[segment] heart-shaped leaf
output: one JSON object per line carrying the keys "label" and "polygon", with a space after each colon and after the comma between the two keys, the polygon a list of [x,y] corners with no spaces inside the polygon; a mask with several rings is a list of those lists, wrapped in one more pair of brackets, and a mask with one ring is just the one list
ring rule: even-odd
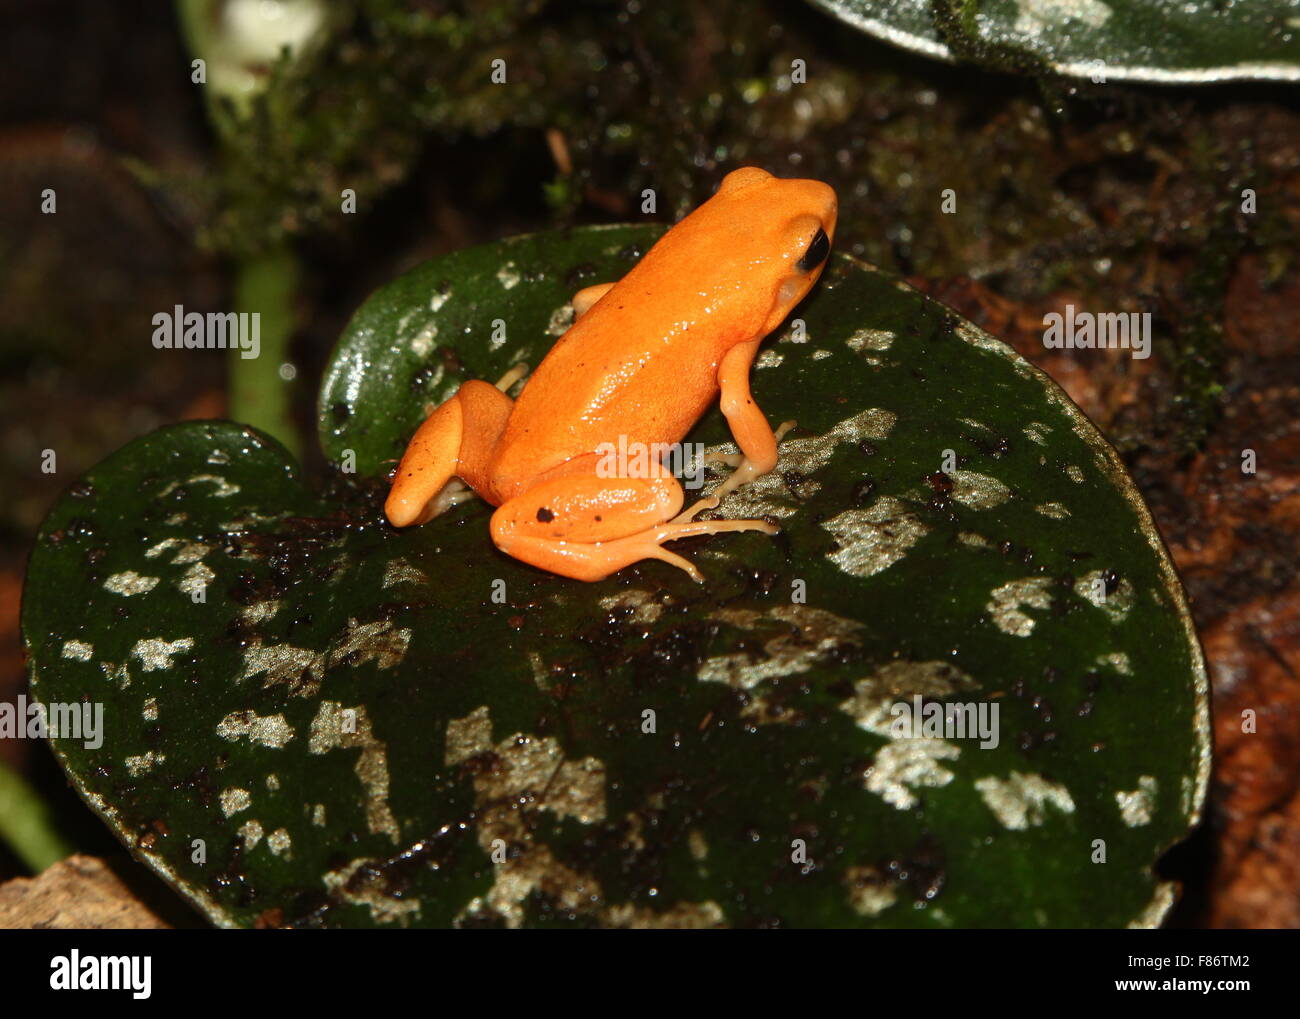
{"label": "heart-shaped leaf", "polygon": [[[23,618],[35,692],[48,704],[103,704],[103,746],[63,728],[54,745],[76,788],[140,857],[221,925],[448,925],[1023,926],[1158,923],[1173,897],[1151,867],[1198,817],[1209,764],[1206,674],[1181,589],[1145,508],[1111,448],[1054,384],[1000,343],[899,282],[842,255],[755,365],[753,391],[772,421],[796,417],[776,472],[727,498],[722,513],[778,519],[780,536],[744,533],[678,543],[708,577],[702,586],[662,562],[641,563],[595,585],[563,580],[507,559],[490,544],[487,505],[467,502],[424,526],[397,532],[382,521],[383,473],[425,411],[468,377],[494,378],[519,360],[535,364],[565,325],[574,289],[621,276],[659,233],[652,227],[619,227],[519,238],[426,263],[371,297],[340,343],[321,395],[323,445],[342,470],[321,493],[306,489],[280,446],[229,422],[172,426],[124,448],[75,486],[50,514],[32,558]],[[954,721],[998,720],[996,747],[951,731],[913,738],[893,726],[899,707],[952,706]],[[727,449],[725,422],[712,410],[687,439]]]}
{"label": "heart-shaped leaf", "polygon": [[964,52],[1000,55],[1009,66],[1034,67],[1038,62],[1060,73],[1102,81],[1117,80],[1196,84],[1239,79],[1300,80],[1300,39],[1293,0],[1253,0],[1248,4],[1203,0],[810,0],[813,4],[862,31],[912,51],[945,59]]}

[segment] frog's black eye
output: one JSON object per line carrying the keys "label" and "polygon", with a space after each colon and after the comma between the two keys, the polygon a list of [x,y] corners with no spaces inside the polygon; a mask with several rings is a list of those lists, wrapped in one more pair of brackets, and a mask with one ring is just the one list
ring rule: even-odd
{"label": "frog's black eye", "polygon": [[819,228],[809,245],[807,250],[797,263],[796,268],[801,272],[807,273],[818,267],[827,259],[829,252],[829,240],[824,230]]}

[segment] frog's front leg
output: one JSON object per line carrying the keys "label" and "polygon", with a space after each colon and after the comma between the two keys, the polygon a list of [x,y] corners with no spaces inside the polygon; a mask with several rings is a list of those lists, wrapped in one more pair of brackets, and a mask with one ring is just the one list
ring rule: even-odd
{"label": "frog's front leg", "polygon": [[[751,366],[758,349],[760,340],[735,345],[724,356],[717,371],[721,394],[720,405],[741,454],[738,465],[731,475],[707,497],[699,501],[686,513],[678,517],[677,521],[688,521],[700,512],[717,507],[726,494],[770,472],[777,465],[777,443],[795,425],[795,421],[786,421],[774,432],[753,397],[749,384]],[[713,459],[730,463],[730,458],[719,455]]]}
{"label": "frog's front leg", "polygon": [[688,560],[661,547],[664,542],[697,535],[753,530],[774,533],[779,529],[763,520],[734,520],[670,523],[683,504],[684,494],[678,481],[662,468],[652,468],[653,476],[641,478],[608,478],[595,475],[595,459],[588,464],[574,465],[578,470],[590,466],[592,473],[569,473],[538,482],[502,504],[492,517],[491,531],[494,542],[506,555],[575,580],[598,581],[633,563],[654,557],[682,569],[698,582],[704,578]]}
{"label": "frog's front leg", "polygon": [[488,491],[487,463],[512,409],[513,401],[500,389],[486,382],[471,380],[461,385],[456,394],[433,411],[412,437],[395,474],[393,484],[385,504],[385,513],[393,526],[402,527],[426,522],[465,497],[463,492],[443,495],[444,489],[454,477],[459,477],[482,495]]}

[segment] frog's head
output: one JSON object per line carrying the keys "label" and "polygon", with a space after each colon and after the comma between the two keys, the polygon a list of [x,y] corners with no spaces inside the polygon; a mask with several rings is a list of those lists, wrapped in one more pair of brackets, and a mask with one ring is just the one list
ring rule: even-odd
{"label": "frog's head", "polygon": [[762,333],[772,332],[811,289],[827,262],[837,220],[837,201],[834,189],[822,182],[809,179],[782,179],[754,166],[731,171],[724,179],[717,194],[705,207],[728,222],[731,245],[727,260],[744,267],[743,277],[756,283],[754,296],[764,303]]}

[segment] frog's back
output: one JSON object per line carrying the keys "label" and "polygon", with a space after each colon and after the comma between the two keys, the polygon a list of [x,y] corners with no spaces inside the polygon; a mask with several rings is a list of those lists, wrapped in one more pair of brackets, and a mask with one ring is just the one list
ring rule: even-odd
{"label": "frog's back", "polygon": [[717,369],[723,350],[712,350],[716,342],[688,321],[657,315],[636,314],[626,301],[620,310],[618,287],[582,317],[557,343],[526,384],[513,409],[492,465],[499,486],[531,478],[580,455],[596,452],[603,443],[669,443],[679,441],[718,396]]}
{"label": "frog's back", "polygon": [[766,279],[745,252],[752,247],[753,209],[732,194],[720,193],[669,230],[629,273],[588,310],[556,344],[526,384],[512,411],[491,469],[500,493],[578,456],[595,452],[601,444],[619,442],[670,443],[680,441],[718,395],[718,365],[734,344],[758,337],[773,298],[755,283]]}

